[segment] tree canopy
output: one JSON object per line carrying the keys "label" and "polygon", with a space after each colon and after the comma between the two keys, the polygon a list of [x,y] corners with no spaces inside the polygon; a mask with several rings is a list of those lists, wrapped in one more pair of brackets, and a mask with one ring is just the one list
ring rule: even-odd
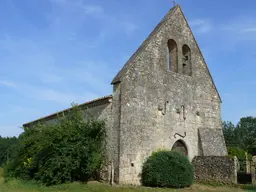
{"label": "tree canopy", "polygon": [[244,117],[240,119],[239,123],[235,126],[232,122],[224,121],[223,124],[223,131],[227,147],[237,147],[242,149],[248,152],[253,155],[256,155],[256,118],[254,117]]}
{"label": "tree canopy", "polygon": [[12,152],[13,147],[16,143],[17,145],[18,139],[15,137],[6,137],[8,138],[2,137],[0,135],[0,166],[2,166],[8,158]]}

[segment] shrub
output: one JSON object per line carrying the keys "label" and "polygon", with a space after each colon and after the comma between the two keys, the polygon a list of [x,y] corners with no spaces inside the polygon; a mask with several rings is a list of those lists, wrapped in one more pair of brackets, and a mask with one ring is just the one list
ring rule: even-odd
{"label": "shrub", "polygon": [[155,187],[159,187],[178,188],[187,187],[192,185],[194,180],[194,169],[192,165],[186,157],[180,153],[168,151],[160,151],[152,154],[146,161],[143,165],[141,179],[141,181],[144,186]]}
{"label": "shrub", "polygon": [[95,177],[102,167],[105,159],[105,122],[91,118],[91,117],[84,118],[85,114],[77,107],[72,107],[74,108],[67,113],[59,116],[57,124],[38,124],[33,127],[24,129],[24,133],[20,135],[18,147],[12,154],[5,166],[5,176],[19,178],[25,180],[36,180],[48,185],[52,185],[76,181],[86,182],[90,179]]}

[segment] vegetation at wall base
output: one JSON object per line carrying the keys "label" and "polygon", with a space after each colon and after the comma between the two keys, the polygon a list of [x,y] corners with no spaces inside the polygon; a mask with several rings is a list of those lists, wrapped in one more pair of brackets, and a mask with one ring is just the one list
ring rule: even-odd
{"label": "vegetation at wall base", "polygon": [[162,151],[154,152],[146,161],[143,165],[141,177],[141,181],[142,185],[150,187],[158,187],[175,188],[179,188],[188,187],[192,185],[194,181],[194,170],[192,165],[186,157],[180,153],[164,150]]}
{"label": "vegetation at wall base", "polygon": [[[91,117],[76,106],[66,114],[59,114],[58,123],[46,124],[47,123],[42,124],[40,123],[30,128],[24,128],[24,133],[20,135],[18,144],[8,160],[4,166],[4,174],[6,178],[18,178],[24,180],[35,180],[47,185],[54,185],[77,181],[86,182],[92,178],[97,179],[98,174],[104,164],[105,156],[105,141],[106,137],[105,122],[97,120]],[[86,119],[83,117],[87,115]]]}

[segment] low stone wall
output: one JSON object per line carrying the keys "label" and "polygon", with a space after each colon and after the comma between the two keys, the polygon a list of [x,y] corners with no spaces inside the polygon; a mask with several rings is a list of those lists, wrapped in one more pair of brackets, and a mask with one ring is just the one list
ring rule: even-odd
{"label": "low stone wall", "polygon": [[198,182],[211,182],[230,183],[237,183],[237,174],[235,166],[235,162],[227,157],[223,156],[198,156],[193,159],[192,163],[195,169],[195,181]]}

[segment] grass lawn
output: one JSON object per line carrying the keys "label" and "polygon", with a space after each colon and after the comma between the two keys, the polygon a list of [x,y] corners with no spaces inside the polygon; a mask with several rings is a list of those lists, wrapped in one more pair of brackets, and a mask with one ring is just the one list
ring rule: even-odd
{"label": "grass lawn", "polygon": [[[176,192],[174,191],[181,192],[244,192],[249,190],[244,190],[235,188],[221,187],[213,187],[201,185],[193,185],[192,187],[184,189],[160,189],[140,187],[128,187],[110,186],[108,185],[95,182],[92,182],[88,184],[75,183],[56,186],[50,187],[40,186],[36,184],[29,182],[24,182],[17,180],[13,180],[8,182],[4,182],[4,180],[0,172],[0,192],[65,192],[120,192]],[[1,168],[0,171],[1,173]]]}
{"label": "grass lawn", "polygon": [[194,185],[190,188],[184,189],[159,189],[139,187],[120,187],[116,186],[112,187],[108,185],[97,183],[89,183],[88,185],[84,184],[76,183],[68,184],[57,186],[51,187],[39,186],[35,184],[31,183],[22,182],[17,180],[10,181],[6,184],[3,179],[2,177],[0,180],[0,192],[63,192],[61,191],[70,192],[175,192],[173,191],[182,192],[242,192],[247,190],[235,189],[237,188],[216,187],[212,187],[200,185]]}

